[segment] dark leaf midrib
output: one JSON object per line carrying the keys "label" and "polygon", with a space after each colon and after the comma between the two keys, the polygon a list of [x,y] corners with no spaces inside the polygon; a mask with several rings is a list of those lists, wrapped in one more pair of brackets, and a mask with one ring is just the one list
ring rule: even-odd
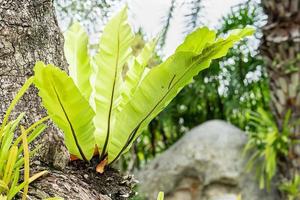
{"label": "dark leaf midrib", "polygon": [[53,84],[53,86],[56,96],[61,107],[68,122],[71,130],[72,135],[75,141],[75,143],[79,151],[82,158],[86,161],[88,161],[84,154],[82,149],[77,138],[75,131],[72,124],[66,111],[64,107],[62,102],[61,101],[58,93],[56,89],[55,84]]}

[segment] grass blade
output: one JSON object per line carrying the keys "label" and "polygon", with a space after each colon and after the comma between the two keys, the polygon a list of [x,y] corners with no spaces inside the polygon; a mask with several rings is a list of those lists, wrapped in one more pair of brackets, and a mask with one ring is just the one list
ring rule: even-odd
{"label": "grass blade", "polygon": [[23,126],[21,126],[21,134],[23,143],[24,155],[24,182],[26,183],[24,187],[22,198],[22,200],[26,200],[29,186],[30,166],[29,165],[29,153],[27,137],[25,130]]}

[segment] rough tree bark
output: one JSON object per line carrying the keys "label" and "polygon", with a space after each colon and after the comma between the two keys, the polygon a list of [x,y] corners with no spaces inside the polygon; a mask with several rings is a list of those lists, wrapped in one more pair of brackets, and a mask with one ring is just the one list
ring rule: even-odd
{"label": "rough tree bark", "polygon": [[[56,22],[51,1],[45,1],[41,0],[35,1],[23,0],[19,1],[15,0],[0,0],[0,74],[0,97],[1,101],[0,116],[0,120],[1,120],[6,109],[12,100],[14,95],[28,77],[33,74],[32,69],[37,60],[41,60],[47,63],[52,63],[58,66],[64,67],[67,65],[63,55],[63,39]],[[30,90],[18,106],[17,110],[21,110],[28,113],[27,122],[30,123],[40,118],[46,114],[39,105],[39,101],[35,90]]]}
{"label": "rough tree bark", "polygon": [[[0,124],[6,109],[12,100],[18,90],[29,76],[33,74],[33,67],[36,61],[43,61],[46,63],[52,63],[65,69],[67,65],[63,53],[63,38],[58,27],[54,11],[53,0],[0,0],[0,104]],[[100,175],[96,174],[93,166],[93,162],[89,165],[78,162],[66,165],[68,160],[68,154],[59,136],[57,135],[58,131],[50,123],[50,127],[39,142],[44,144],[39,156],[45,159],[35,161],[33,165],[33,171],[37,171],[41,169],[48,169],[49,175],[32,184],[30,192],[30,199],[39,199],[54,196],[60,196],[66,199],[127,199],[131,192],[132,181],[130,177],[122,177],[116,170],[107,170],[106,174]],[[23,124],[28,125],[46,115],[46,113],[40,105],[40,100],[37,95],[37,91],[32,87],[23,98],[15,110],[19,112],[26,112],[27,116]],[[60,167],[60,170],[53,168],[53,163],[55,167]]]}
{"label": "rough tree bark", "polygon": [[[300,36],[300,0],[286,0],[282,1],[276,0],[262,0],[262,4],[268,17],[267,23],[263,28],[263,36],[261,46],[262,52],[266,59],[270,81],[271,97],[271,104],[272,110],[279,128],[282,129],[284,118],[289,109],[292,112],[291,121],[295,121],[300,119]],[[300,150],[299,145],[291,147],[289,157],[284,159],[284,163],[281,167],[281,173],[285,178],[290,179],[295,176],[296,173],[300,174]],[[300,139],[300,127],[298,124],[292,131],[291,139]]]}

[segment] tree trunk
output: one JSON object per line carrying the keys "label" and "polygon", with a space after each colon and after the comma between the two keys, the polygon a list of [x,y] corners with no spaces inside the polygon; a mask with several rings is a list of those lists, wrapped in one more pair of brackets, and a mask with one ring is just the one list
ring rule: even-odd
{"label": "tree trunk", "polygon": [[[12,100],[14,95],[25,81],[27,77],[31,76],[33,73],[32,69],[36,61],[43,61],[47,63],[51,63],[64,68],[66,64],[63,53],[63,38],[56,23],[52,2],[49,0],[37,0],[33,1],[27,0],[0,0],[0,80],[1,84],[0,97],[1,101],[0,114],[0,120],[2,119],[6,109]],[[16,110],[27,112],[27,118],[26,123],[31,123],[41,118],[45,113],[39,104],[39,100],[35,90],[31,89],[19,104]]]}
{"label": "tree trunk", "polygon": [[[33,75],[33,67],[36,61],[42,61],[46,63],[51,63],[64,69],[67,67],[63,52],[63,38],[58,27],[54,11],[53,0],[0,0],[0,104],[0,123],[1,123],[6,110],[11,101],[18,90],[29,76]],[[84,163],[80,162],[68,164],[69,156],[59,134],[59,132],[53,125],[49,124],[50,127],[39,141],[43,146],[42,151],[39,152],[39,157],[44,159],[34,161],[33,171],[38,171],[41,169],[45,169],[49,171],[49,175],[32,184],[30,192],[31,199],[39,199],[47,197],[60,196],[66,199],[127,199],[131,193],[132,179],[128,176],[124,178],[114,170],[108,170],[102,175],[96,174],[94,168],[95,163],[88,165]],[[32,87],[25,95],[17,106],[13,115],[14,118],[17,113],[26,112],[25,126],[28,125],[46,115],[45,110],[41,107],[39,98],[37,94],[37,90]],[[54,169],[53,165],[60,168],[60,170]]]}
{"label": "tree trunk", "polygon": [[[262,4],[268,17],[267,23],[263,28],[263,35],[261,47],[262,52],[266,59],[270,81],[271,97],[271,107],[280,131],[283,127],[283,121],[287,112],[290,110],[292,114],[291,121],[295,121],[300,119],[300,59],[299,55],[300,49],[300,0],[286,0],[282,1],[276,0],[262,0]],[[282,174],[285,178],[290,179],[297,173],[299,174],[300,166],[300,150],[299,146],[293,146],[290,150],[289,158],[285,160],[285,166]],[[298,124],[292,131],[291,138],[296,138],[300,139],[300,127]]]}

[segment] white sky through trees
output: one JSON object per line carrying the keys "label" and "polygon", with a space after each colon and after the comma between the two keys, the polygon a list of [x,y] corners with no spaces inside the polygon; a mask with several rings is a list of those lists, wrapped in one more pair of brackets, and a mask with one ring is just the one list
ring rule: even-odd
{"label": "white sky through trees", "polygon": [[[128,2],[131,13],[129,13],[131,22],[135,28],[142,27],[144,31],[148,37],[153,37],[159,34],[163,26],[163,20],[166,15],[171,4],[171,0],[130,0]],[[174,17],[171,22],[170,28],[168,33],[165,47],[163,51],[164,56],[170,55],[181,42],[184,38],[185,34],[186,23],[184,15],[188,13],[188,8],[185,0],[176,0],[177,4],[176,9],[174,13]],[[207,26],[211,28],[217,28],[218,24],[222,17],[229,12],[231,7],[245,1],[243,0],[203,0],[201,4],[205,7],[201,10],[199,15],[202,23]]]}
{"label": "white sky through trees", "polygon": [[[168,13],[168,9],[170,8],[172,0],[117,0],[119,1],[105,0],[114,6],[110,9],[109,16],[113,15],[127,3],[129,10],[129,21],[136,31],[141,27],[148,40],[149,39],[158,36],[162,31],[164,24],[164,20]],[[65,8],[61,7],[57,7],[57,14],[60,26],[63,32],[66,30],[72,21],[79,21],[85,28],[89,32],[91,44],[95,44],[99,41],[100,32],[103,28],[103,24],[104,22],[101,16],[101,8],[91,8],[91,5],[95,4],[94,0],[83,0],[78,2],[78,8],[68,8],[68,14],[62,12]],[[176,0],[176,8],[167,34],[165,46],[159,53],[165,57],[171,54],[182,41],[187,33],[187,20],[184,16],[191,12],[191,5],[188,3],[192,0]],[[217,28],[221,18],[229,12],[231,7],[238,4],[247,1],[245,0],[202,0],[200,4],[204,7],[200,10],[199,17],[199,21],[202,23],[197,25],[198,26],[204,25],[213,28]],[[75,3],[68,0],[56,0],[56,3],[65,6],[69,4],[73,4]],[[93,16],[93,20],[87,19],[82,19],[82,15],[90,14]],[[80,8],[80,11],[75,10]],[[100,2],[102,0],[96,0]],[[91,9],[95,9],[92,12]]]}

